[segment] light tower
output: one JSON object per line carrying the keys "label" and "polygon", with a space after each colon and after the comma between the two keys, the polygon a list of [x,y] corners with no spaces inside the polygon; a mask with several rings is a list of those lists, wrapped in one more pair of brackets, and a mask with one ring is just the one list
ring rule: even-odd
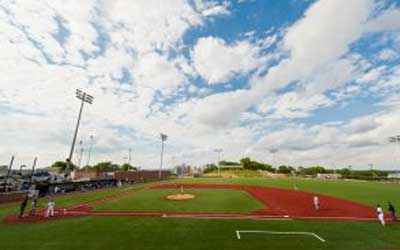
{"label": "light tower", "polygon": [[219,148],[215,149],[214,152],[216,152],[218,156],[218,160],[217,164],[218,170],[218,176],[220,176],[220,163],[219,165],[220,161],[220,156],[223,151],[223,149]]}
{"label": "light tower", "polygon": [[159,179],[161,179],[162,175],[161,171],[163,163],[163,159],[164,147],[164,142],[167,140],[168,136],[168,135],[161,133],[160,132],[161,146],[161,151],[160,162],[160,166],[158,176],[159,174]]}
{"label": "light tower", "polygon": [[78,89],[76,91],[76,97],[81,100],[81,103],[77,121],[74,134],[72,143],[70,151],[69,156],[66,160],[66,163],[67,167],[66,171],[69,171],[71,166],[71,163],[75,146],[77,136],[81,118],[84,105],[84,103],[92,104],[94,97],[84,92]]}
{"label": "light tower", "polygon": [[276,173],[278,172],[278,168],[274,165],[276,165],[275,159],[275,155],[278,151],[278,149],[274,148],[270,149],[269,148],[269,152],[272,154],[273,158],[273,164],[276,169],[275,173],[276,171]]}

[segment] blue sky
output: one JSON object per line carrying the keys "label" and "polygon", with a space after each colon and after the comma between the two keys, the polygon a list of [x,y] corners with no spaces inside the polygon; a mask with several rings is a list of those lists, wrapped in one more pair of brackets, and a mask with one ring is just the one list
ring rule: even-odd
{"label": "blue sky", "polygon": [[[387,137],[400,133],[400,121],[398,108],[400,97],[400,0],[322,0],[318,1],[304,0],[231,0],[183,0],[159,1],[155,0],[75,1],[10,1],[0,3],[0,67],[3,80],[0,84],[0,110],[2,114],[0,164],[7,164],[11,155],[16,155],[16,165],[27,164],[37,155],[42,166],[67,157],[79,104],[74,95],[75,89],[82,89],[95,97],[94,105],[86,106],[79,134],[85,148],[89,148],[89,136],[94,135],[93,163],[109,159],[119,163],[123,162],[131,147],[133,163],[144,168],[158,168],[160,145],[159,132],[168,134],[165,167],[183,163],[199,166],[217,160],[215,148],[223,148],[223,158],[233,160],[248,156],[261,161],[272,162],[271,149],[279,149],[275,156],[279,164],[304,165],[322,164],[339,168],[351,165],[357,168],[367,168],[370,163],[385,169],[398,168],[400,148],[388,143]],[[74,162],[78,161],[80,155],[75,153]]]}

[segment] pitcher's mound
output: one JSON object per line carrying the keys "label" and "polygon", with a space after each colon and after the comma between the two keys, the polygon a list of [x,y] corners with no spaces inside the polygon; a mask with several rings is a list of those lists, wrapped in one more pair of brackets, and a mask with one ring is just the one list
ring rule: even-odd
{"label": "pitcher's mound", "polygon": [[195,195],[190,194],[186,194],[182,193],[180,194],[176,194],[168,195],[166,198],[169,200],[175,200],[179,201],[184,200],[190,200],[195,198]]}

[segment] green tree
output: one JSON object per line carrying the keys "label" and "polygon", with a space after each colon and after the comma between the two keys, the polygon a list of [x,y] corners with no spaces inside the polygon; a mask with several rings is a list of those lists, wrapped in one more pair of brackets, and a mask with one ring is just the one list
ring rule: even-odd
{"label": "green tree", "polygon": [[69,169],[67,169],[67,163],[64,161],[57,161],[55,162],[49,167],[54,168],[60,169],[59,170],[59,172],[66,172],[67,170],[71,171],[77,168],[76,165],[75,165],[71,162]]}
{"label": "green tree", "polygon": [[106,161],[104,162],[100,162],[92,167],[100,171],[116,171],[120,169],[120,168],[118,164],[115,164],[110,161]]}
{"label": "green tree", "polygon": [[274,172],[275,169],[270,164],[260,163],[256,161],[251,160],[249,157],[245,157],[247,158],[242,158],[240,161],[241,164],[244,169],[253,170],[261,170],[270,172]]}
{"label": "green tree", "polygon": [[137,169],[137,168],[127,163],[125,163],[121,165],[120,168],[121,171],[136,171]]}
{"label": "green tree", "polygon": [[203,173],[206,173],[204,174],[212,172],[218,169],[218,168],[215,164],[211,163],[212,164],[207,164],[204,166]]}
{"label": "green tree", "polygon": [[250,158],[248,157],[244,158],[243,157],[240,161],[241,164],[243,168],[247,169],[251,169],[252,167],[252,162]]}
{"label": "green tree", "polygon": [[223,160],[219,162],[219,165],[231,166],[234,165],[242,165],[238,162],[236,162]]}
{"label": "green tree", "polygon": [[291,172],[295,170],[293,167],[284,165],[280,165],[282,166],[279,166],[278,171],[278,173],[287,174],[293,173]]}

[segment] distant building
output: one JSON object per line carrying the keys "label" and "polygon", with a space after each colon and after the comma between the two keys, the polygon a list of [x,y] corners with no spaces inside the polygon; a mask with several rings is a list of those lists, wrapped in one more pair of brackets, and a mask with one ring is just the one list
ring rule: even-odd
{"label": "distant building", "polygon": [[342,177],[342,175],[340,174],[323,174],[319,173],[318,175],[317,173],[317,178],[320,179],[338,179]]}
{"label": "distant building", "polygon": [[[79,169],[81,170],[76,170],[71,172],[71,176],[72,180],[92,180],[105,178],[109,175],[107,172],[98,170],[96,169]],[[112,174],[111,172],[110,174]]]}
{"label": "distant building", "polygon": [[0,176],[3,175],[5,175],[6,174],[8,170],[8,166],[6,165],[0,165]]}
{"label": "distant building", "polygon": [[390,179],[400,179],[400,172],[391,172],[393,173],[388,173],[388,176],[386,176]]}

